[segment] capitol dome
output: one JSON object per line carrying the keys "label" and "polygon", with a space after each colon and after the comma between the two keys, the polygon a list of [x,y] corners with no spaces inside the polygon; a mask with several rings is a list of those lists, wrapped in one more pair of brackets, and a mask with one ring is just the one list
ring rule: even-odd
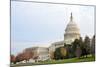
{"label": "capitol dome", "polygon": [[79,39],[80,37],[80,32],[79,28],[75,22],[73,21],[73,17],[71,12],[70,20],[65,30],[64,36],[64,40],[66,44],[68,44],[72,43],[75,39]]}

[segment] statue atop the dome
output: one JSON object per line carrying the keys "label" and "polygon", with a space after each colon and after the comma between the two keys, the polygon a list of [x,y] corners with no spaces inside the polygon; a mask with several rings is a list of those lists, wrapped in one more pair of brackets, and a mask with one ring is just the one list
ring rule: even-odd
{"label": "statue atop the dome", "polygon": [[73,19],[72,13],[71,11],[70,21],[74,20]]}

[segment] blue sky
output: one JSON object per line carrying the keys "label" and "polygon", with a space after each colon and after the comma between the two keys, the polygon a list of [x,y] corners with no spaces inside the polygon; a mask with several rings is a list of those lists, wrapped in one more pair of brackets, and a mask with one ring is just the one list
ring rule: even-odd
{"label": "blue sky", "polygon": [[72,5],[68,5],[54,4],[38,3],[21,2],[17,2],[13,1],[11,3],[11,52],[12,54],[16,54],[20,52],[25,48],[35,46],[48,46],[53,42],[63,40],[64,31],[69,21],[70,14],[72,11],[74,19],[74,20],[78,25],[80,29],[81,36],[84,37],[86,35],[88,35],[90,37],[94,35],[94,7],[92,6],[86,6]]}

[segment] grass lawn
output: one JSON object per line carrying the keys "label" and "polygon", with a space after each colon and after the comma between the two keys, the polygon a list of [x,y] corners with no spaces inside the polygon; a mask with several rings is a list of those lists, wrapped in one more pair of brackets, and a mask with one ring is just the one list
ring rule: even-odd
{"label": "grass lawn", "polygon": [[79,58],[73,58],[61,60],[53,60],[44,62],[32,63],[25,63],[15,64],[11,65],[11,67],[20,66],[27,66],[38,65],[51,64],[58,64],[67,63],[71,63],[82,62],[86,62],[95,61],[95,57],[89,56],[87,58],[83,58],[77,59]]}

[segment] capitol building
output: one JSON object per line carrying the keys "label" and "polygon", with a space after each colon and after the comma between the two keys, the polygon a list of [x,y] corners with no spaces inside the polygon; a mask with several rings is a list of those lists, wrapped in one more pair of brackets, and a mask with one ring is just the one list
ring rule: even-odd
{"label": "capitol building", "polygon": [[66,44],[71,44],[75,39],[79,39],[80,37],[80,28],[79,30],[78,26],[73,19],[72,13],[71,12],[70,20],[65,29],[64,38],[64,40],[62,41],[52,43],[50,47],[49,46],[49,50],[54,52],[56,48],[63,46],[64,46],[64,44],[68,45]]}
{"label": "capitol building", "polygon": [[69,19],[70,19],[70,20],[65,29],[64,38],[64,40],[62,41],[55,42],[51,44],[48,48],[46,47],[34,47],[24,49],[26,50],[30,50],[34,52],[34,57],[39,57],[37,58],[38,62],[40,60],[45,60],[50,59],[50,52],[54,52],[56,48],[64,46],[64,44],[68,45],[66,44],[71,44],[75,39],[79,39],[80,37],[80,30],[77,24],[76,23],[73,19],[73,17],[72,12]]}

